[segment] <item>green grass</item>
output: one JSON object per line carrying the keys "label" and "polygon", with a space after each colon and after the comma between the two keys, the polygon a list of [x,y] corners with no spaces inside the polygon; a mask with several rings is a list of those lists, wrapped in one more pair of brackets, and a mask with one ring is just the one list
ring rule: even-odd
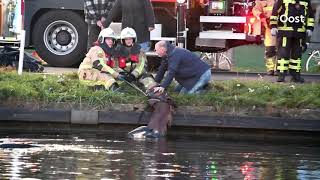
{"label": "green grass", "polygon": [[[50,103],[61,103],[84,104],[95,109],[99,109],[117,103],[143,104],[147,99],[138,92],[125,84],[121,84],[122,93],[114,93],[106,91],[94,91],[79,82],[77,74],[73,74],[56,76],[25,73],[21,76],[13,73],[0,73],[0,102],[21,101],[39,102],[43,104]],[[169,92],[178,105],[189,106],[213,106],[217,109],[262,107],[289,108],[309,108],[316,109],[320,108],[320,84],[283,84],[260,81],[224,81],[222,82],[216,82],[210,85],[210,90],[206,94],[198,95],[180,95],[172,92],[173,87],[170,87]]]}
{"label": "green grass", "polygon": [[212,89],[209,93],[199,96],[191,95],[193,96],[175,96],[177,100],[180,104],[186,104],[195,106],[202,105],[216,106],[224,108],[229,107],[264,107],[269,106],[281,108],[320,108],[320,84],[295,85],[297,84],[279,84],[267,82],[261,82],[253,81],[249,82],[239,81],[226,81],[224,82],[218,82],[213,85]]}
{"label": "green grass", "polygon": [[139,96],[135,91],[128,91],[125,96],[122,94],[117,93],[113,93],[106,91],[94,91],[89,88],[78,81],[76,74],[55,76],[49,75],[42,75],[25,73],[22,77],[14,73],[2,73],[0,76],[0,101],[12,100],[13,99],[21,101],[39,101],[47,103],[52,103],[69,102],[77,104],[78,103],[84,103],[90,106],[95,107],[109,105],[113,103],[140,103],[144,101],[144,98]]}
{"label": "green grass", "polygon": [[[246,46],[241,46],[234,48],[233,53],[234,53],[232,58],[234,63],[233,71],[246,72],[265,72],[266,70],[265,64],[264,61],[264,46],[262,45],[248,45]],[[302,71],[305,72],[305,65],[311,51],[309,49],[303,54],[302,59]],[[320,73],[320,71],[317,71],[313,73]]]}
{"label": "green grass", "polygon": [[[232,71],[237,72],[266,72],[266,69],[264,57],[264,46],[262,45],[247,45],[245,46],[241,46],[230,49],[232,55],[233,56],[229,57],[233,64],[232,69]],[[312,50],[308,49],[302,56],[302,72],[306,72],[306,62]],[[312,71],[307,72],[310,73],[320,73],[320,69],[316,69]],[[200,52],[195,52],[196,54],[200,56]]]}

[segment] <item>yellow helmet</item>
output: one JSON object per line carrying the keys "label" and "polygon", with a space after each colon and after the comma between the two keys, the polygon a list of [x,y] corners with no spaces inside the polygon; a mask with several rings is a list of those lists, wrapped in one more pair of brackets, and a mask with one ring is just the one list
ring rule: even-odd
{"label": "yellow helmet", "polygon": [[106,28],[102,30],[101,30],[100,34],[99,32],[98,41],[101,43],[103,43],[105,39],[105,38],[109,38],[116,39],[116,35],[114,31],[110,28]]}
{"label": "yellow helmet", "polygon": [[135,43],[137,40],[137,36],[135,30],[131,28],[127,27],[123,29],[120,34],[121,41],[122,43],[124,39],[129,38],[133,38]]}

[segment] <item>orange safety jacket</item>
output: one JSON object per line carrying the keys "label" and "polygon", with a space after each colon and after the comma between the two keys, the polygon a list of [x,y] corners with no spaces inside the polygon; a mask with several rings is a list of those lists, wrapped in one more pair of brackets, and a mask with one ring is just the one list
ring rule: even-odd
{"label": "orange safety jacket", "polygon": [[276,0],[256,0],[256,5],[253,7],[252,12],[255,17],[259,17],[263,16],[267,19],[269,19],[271,17],[273,8],[275,1]]}

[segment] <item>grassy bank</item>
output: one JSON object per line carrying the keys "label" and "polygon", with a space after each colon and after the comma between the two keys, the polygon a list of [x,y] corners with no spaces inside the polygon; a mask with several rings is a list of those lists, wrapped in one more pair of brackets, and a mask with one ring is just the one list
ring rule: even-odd
{"label": "grassy bank", "polygon": [[[0,102],[10,103],[12,101],[19,101],[49,103],[62,103],[85,104],[96,109],[111,105],[114,103],[123,103],[140,104],[145,102],[146,98],[136,91],[124,84],[122,85],[122,93],[113,93],[106,91],[94,91],[79,82],[76,74],[63,75],[57,76],[25,73],[22,77],[13,72],[0,72]],[[179,95],[173,92],[171,87],[169,92],[178,105],[201,106],[213,106],[219,109],[234,107],[253,107],[306,108],[316,109],[320,108],[320,84],[283,84],[259,81],[222,81],[212,84],[208,93],[200,95]]]}
{"label": "grassy bank", "polygon": [[[233,55],[232,60],[234,64],[233,69],[233,71],[246,72],[265,72],[266,70],[264,59],[264,46],[262,45],[248,45],[244,46],[240,46],[233,49]],[[309,49],[302,55],[301,59],[302,61],[302,71],[306,73],[306,62],[309,56],[309,55],[312,51],[313,50]],[[312,73],[320,73],[319,71],[315,71]],[[307,73],[311,73],[313,72],[309,72]]]}

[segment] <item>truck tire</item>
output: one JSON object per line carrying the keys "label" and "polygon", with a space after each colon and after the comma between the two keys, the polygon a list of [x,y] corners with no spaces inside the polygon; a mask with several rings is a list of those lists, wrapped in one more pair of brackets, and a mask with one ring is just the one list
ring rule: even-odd
{"label": "truck tire", "polygon": [[78,63],[82,60],[84,56],[86,51],[87,37],[87,26],[85,22],[83,17],[76,13],[70,10],[53,10],[44,14],[38,19],[33,27],[32,36],[32,41],[35,48],[40,57],[50,65],[63,67],[67,66],[71,66]]}

